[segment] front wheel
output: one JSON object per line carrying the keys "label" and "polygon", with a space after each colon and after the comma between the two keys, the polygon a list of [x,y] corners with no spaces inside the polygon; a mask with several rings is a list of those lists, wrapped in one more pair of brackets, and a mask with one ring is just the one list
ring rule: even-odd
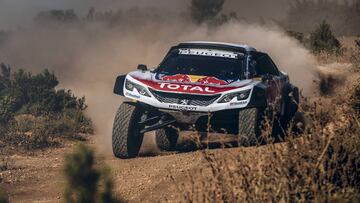
{"label": "front wheel", "polygon": [[130,103],[123,103],[119,108],[116,114],[113,126],[112,139],[112,144],[113,152],[116,157],[125,159],[129,158],[133,158],[138,156],[143,139],[144,135],[140,133],[141,128],[138,124],[143,114],[143,110],[134,104]]}
{"label": "front wheel", "polygon": [[261,132],[260,131],[260,110],[257,108],[250,108],[248,109],[243,109],[239,111],[239,145],[244,146],[253,146],[257,145]]}
{"label": "front wheel", "polygon": [[167,151],[171,151],[175,150],[176,145],[179,135],[178,131],[175,129],[171,127],[167,127],[160,129],[155,132],[156,136],[156,143],[160,150]]}

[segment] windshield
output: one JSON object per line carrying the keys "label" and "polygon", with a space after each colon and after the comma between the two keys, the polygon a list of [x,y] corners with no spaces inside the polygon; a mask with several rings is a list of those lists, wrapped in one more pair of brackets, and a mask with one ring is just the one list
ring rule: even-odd
{"label": "windshield", "polygon": [[202,50],[198,49],[196,50],[177,50],[170,54],[160,65],[156,71],[158,74],[167,75],[184,74],[188,75],[207,76],[212,76],[220,79],[227,80],[236,80],[244,78],[244,58],[243,54],[239,53],[235,53],[213,50]]}

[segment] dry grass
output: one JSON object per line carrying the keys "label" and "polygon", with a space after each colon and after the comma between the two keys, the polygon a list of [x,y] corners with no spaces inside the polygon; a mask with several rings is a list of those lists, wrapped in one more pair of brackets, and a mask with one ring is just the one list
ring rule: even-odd
{"label": "dry grass", "polygon": [[[356,201],[360,193],[360,144],[360,126],[359,115],[353,107],[350,93],[355,91],[353,87],[349,87],[335,93],[330,97],[322,99],[304,99],[301,105],[301,110],[305,115],[308,121],[308,128],[301,137],[289,131],[285,141],[281,143],[273,143],[271,139],[268,145],[249,148],[228,149],[224,143],[222,150],[213,150],[205,149],[201,151],[204,166],[200,168],[196,168],[187,173],[187,177],[180,185],[177,180],[173,180],[179,191],[179,195],[183,202],[307,202]],[[265,126],[264,136],[268,138],[270,133]],[[194,141],[200,143],[199,136],[194,133]]]}
{"label": "dry grass", "polygon": [[315,55],[315,57],[317,60],[319,64],[341,63],[351,63],[356,69],[353,70],[358,71],[360,70],[360,39],[356,39],[351,43],[349,44],[344,42],[342,43],[344,47],[342,49],[341,54],[334,54],[327,52],[323,51]]}
{"label": "dry grass", "polygon": [[[1,156],[0,159],[0,172],[10,170],[15,168],[15,164],[13,160],[9,157],[5,156]],[[0,178],[0,183],[1,181],[1,176]]]}
{"label": "dry grass", "polygon": [[5,191],[3,191],[0,187],[0,203],[9,203],[8,196]]}
{"label": "dry grass", "polygon": [[48,114],[48,115],[35,116],[30,114],[24,114],[16,116],[8,125],[6,131],[1,139],[8,146],[13,146],[19,149],[30,150],[40,149],[50,147],[57,146],[61,144],[63,140],[61,139],[73,139],[82,140],[83,138],[82,134],[92,133],[92,129],[90,121],[86,120],[81,120],[84,118],[81,112],[75,111],[66,111],[59,115]]}
{"label": "dry grass", "polygon": [[331,94],[335,93],[337,87],[342,84],[344,83],[345,78],[340,76],[329,74],[319,73],[319,80],[318,84],[319,90],[320,95],[324,96],[327,95],[331,95]]}

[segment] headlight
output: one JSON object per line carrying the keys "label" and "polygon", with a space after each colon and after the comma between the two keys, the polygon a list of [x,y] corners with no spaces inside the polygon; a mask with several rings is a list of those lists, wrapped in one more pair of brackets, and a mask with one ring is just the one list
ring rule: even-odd
{"label": "headlight", "polygon": [[238,102],[239,101],[248,99],[249,95],[250,95],[251,89],[243,91],[239,92],[231,93],[225,95],[220,99],[218,103],[226,103],[230,102],[233,98],[237,97]]}
{"label": "headlight", "polygon": [[133,91],[135,89],[137,90],[139,94],[144,96],[151,97],[149,93],[146,89],[146,88],[140,85],[134,83],[128,80],[126,80],[125,83],[125,88],[130,91]]}

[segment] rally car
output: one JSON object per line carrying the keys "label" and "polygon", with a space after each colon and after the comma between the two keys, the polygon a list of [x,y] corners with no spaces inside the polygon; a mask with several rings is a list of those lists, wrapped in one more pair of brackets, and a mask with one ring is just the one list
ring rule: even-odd
{"label": "rally car", "polygon": [[129,98],[118,108],[113,127],[112,143],[114,156],[121,158],[130,158],[138,156],[144,133],[155,130],[157,144],[160,149],[167,151],[174,150],[179,136],[179,131],[192,129],[201,132],[214,132],[237,136],[239,145],[250,146],[258,144],[262,134],[262,123],[267,115],[274,115],[271,124],[273,129],[272,133],[278,135],[285,132],[298,109],[299,97],[299,89],[291,84],[287,74],[279,70],[268,54],[260,52],[250,46],[226,43],[196,41],[181,43],[171,48],[159,66],[149,71],[146,65],[139,65],[137,70],[117,77],[113,93]]}

